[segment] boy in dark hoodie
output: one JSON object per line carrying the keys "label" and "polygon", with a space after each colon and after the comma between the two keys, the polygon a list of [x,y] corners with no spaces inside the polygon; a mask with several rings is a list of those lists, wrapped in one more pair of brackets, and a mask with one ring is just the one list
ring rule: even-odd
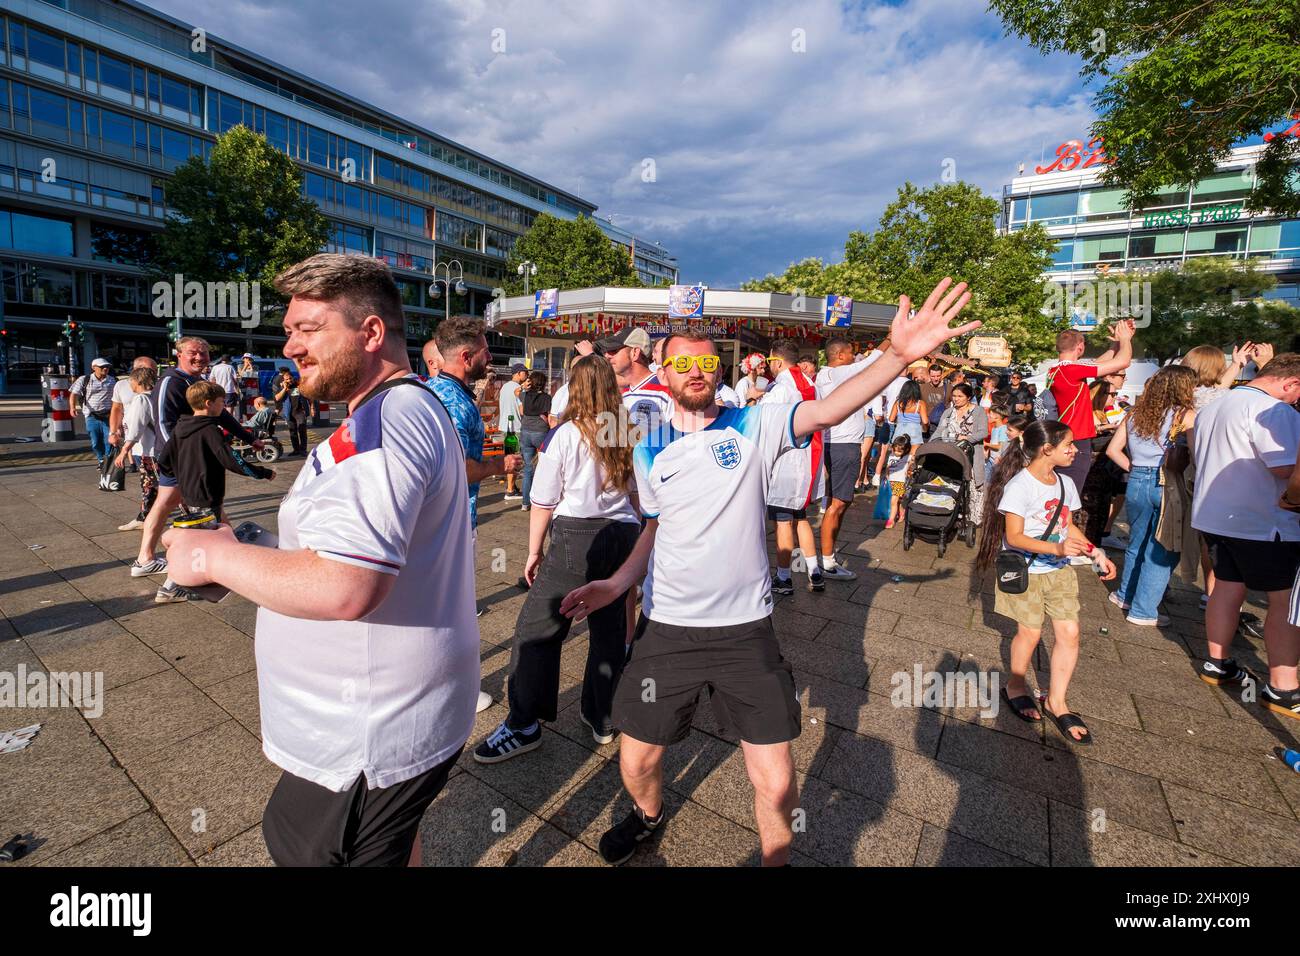
{"label": "boy in dark hoodie", "polygon": [[[172,522],[174,527],[210,527],[224,520],[225,471],[269,481],[275,477],[274,471],[242,460],[228,446],[226,433],[218,420],[224,411],[225,392],[217,383],[199,380],[187,388],[185,395],[192,414],[178,419],[172,436],[157,457],[157,465],[162,472],[175,478],[181,491],[182,509]],[[155,603],[172,603],[191,599],[192,594],[168,579],[155,595]]]}

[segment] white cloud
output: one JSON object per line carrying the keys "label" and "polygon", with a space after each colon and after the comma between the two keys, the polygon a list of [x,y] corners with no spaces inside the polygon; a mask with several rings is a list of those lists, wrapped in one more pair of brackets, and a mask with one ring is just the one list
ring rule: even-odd
{"label": "white cloud", "polygon": [[[1076,66],[1063,57],[1044,57],[1002,34],[1001,23],[978,2],[923,0],[855,7],[832,0],[812,0],[794,9],[773,0],[697,4],[679,0],[654,3],[504,0],[500,2],[366,0],[227,5],[214,17],[206,0],[154,0],[170,14],[581,196],[618,216],[619,225],[662,242],[681,257],[685,275],[726,286],[808,255],[836,256],[850,228],[871,228],[901,182],[934,183],[946,158],[955,159],[958,176],[996,193],[1022,159],[1036,161],[1041,148],[1085,133],[1093,114],[1077,83]],[[658,180],[642,182],[641,162],[653,157]],[[792,51],[792,30],[804,30],[807,53]],[[504,30],[505,54],[492,53],[493,30]]]}

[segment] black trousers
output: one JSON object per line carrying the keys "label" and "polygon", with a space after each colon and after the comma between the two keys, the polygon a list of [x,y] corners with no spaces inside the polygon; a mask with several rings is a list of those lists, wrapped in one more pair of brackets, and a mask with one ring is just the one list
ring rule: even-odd
{"label": "black trousers", "polygon": [[306,420],[289,419],[286,423],[289,433],[292,446],[291,453],[302,455],[306,454],[308,440],[307,435],[307,424]]}
{"label": "black trousers", "polygon": [[[555,721],[557,712],[562,644],[569,632],[572,621],[558,612],[561,601],[570,591],[592,581],[610,577],[629,556],[641,531],[638,524],[611,520],[558,517],[552,521],[549,547],[518,617],[513,640],[511,670],[508,682],[509,726],[522,729],[537,720]],[[609,729],[614,690],[624,667],[626,635],[625,594],[589,616],[589,647],[582,688],[581,711],[592,726],[602,731]]]}

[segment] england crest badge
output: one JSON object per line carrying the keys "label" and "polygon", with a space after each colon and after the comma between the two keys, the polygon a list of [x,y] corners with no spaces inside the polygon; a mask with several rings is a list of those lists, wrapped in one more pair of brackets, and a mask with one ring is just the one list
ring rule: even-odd
{"label": "england crest badge", "polygon": [[718,464],[728,470],[735,469],[741,461],[741,454],[738,442],[735,438],[712,444],[711,449]]}

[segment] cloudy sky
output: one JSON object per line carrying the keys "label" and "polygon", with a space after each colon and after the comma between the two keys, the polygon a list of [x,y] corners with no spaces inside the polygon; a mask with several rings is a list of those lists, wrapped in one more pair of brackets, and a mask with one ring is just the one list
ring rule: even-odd
{"label": "cloudy sky", "polygon": [[590,200],[622,227],[659,242],[679,256],[682,279],[727,288],[810,255],[837,261],[849,229],[871,229],[902,182],[936,183],[950,159],[958,176],[997,196],[1021,160],[1033,163],[1063,140],[1084,136],[1093,114],[1071,57],[1043,57],[1016,39],[1007,39],[982,0],[902,0],[890,3],[657,0],[653,3],[618,0],[236,0],[215,6],[208,0],[146,0],[165,12]]}

